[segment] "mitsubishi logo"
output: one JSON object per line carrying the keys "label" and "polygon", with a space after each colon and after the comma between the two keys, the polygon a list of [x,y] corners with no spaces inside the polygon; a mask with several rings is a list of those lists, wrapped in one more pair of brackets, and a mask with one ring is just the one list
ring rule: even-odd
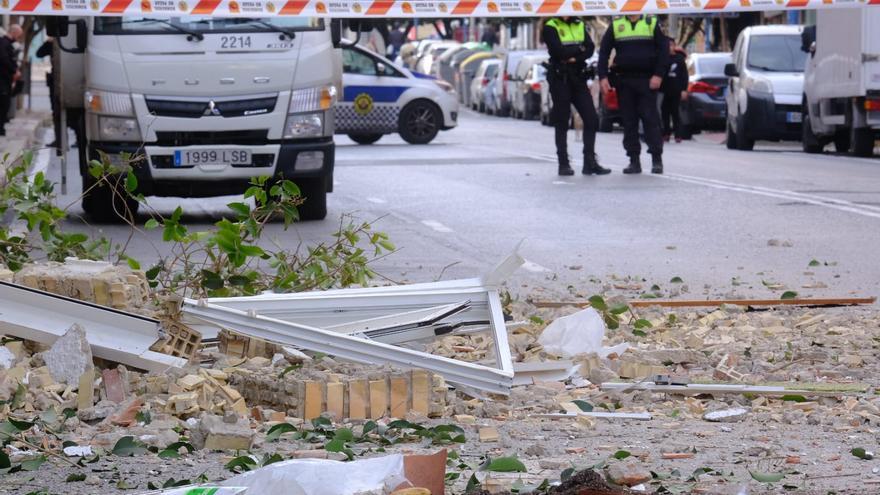
{"label": "mitsubishi logo", "polygon": [[210,102],[209,100],[208,107],[205,109],[204,114],[206,116],[220,116],[221,114],[220,110],[217,108],[215,103],[212,99]]}

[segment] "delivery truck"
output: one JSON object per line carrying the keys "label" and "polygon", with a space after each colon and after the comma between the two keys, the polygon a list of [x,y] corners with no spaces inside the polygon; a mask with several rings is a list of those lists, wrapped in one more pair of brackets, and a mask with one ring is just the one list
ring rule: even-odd
{"label": "delivery truck", "polygon": [[833,142],[838,152],[848,152],[856,156],[871,156],[880,130],[880,9],[862,6],[853,8],[817,10],[815,27],[808,29],[803,49],[808,52],[806,68],[803,101],[803,151],[810,153],[819,153],[829,144]]}

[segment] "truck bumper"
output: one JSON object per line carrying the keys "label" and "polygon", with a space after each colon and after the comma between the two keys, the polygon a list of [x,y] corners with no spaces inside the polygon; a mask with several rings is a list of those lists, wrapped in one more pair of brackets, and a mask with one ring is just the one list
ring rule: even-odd
{"label": "truck bumper", "polygon": [[749,92],[745,116],[745,128],[749,138],[761,140],[799,140],[801,136],[801,105],[780,105],[775,103],[772,94],[757,94]]}
{"label": "truck bumper", "polygon": [[118,143],[90,142],[88,146],[88,158],[92,160],[99,159],[99,150],[107,155],[113,165],[124,165],[121,157],[123,153],[140,158],[130,162],[139,183],[138,191],[144,195],[194,197],[205,197],[230,194],[242,194],[249,186],[251,177],[271,176],[295,181],[302,178],[326,178],[326,191],[332,192],[335,155],[335,145],[331,137],[301,142],[287,142],[256,147],[251,146],[254,165],[241,167],[215,166],[209,170],[196,167],[174,169],[171,149],[133,143]]}

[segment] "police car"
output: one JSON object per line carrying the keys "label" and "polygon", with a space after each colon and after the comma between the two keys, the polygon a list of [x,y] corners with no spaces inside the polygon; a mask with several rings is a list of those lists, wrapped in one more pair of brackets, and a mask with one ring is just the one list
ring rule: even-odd
{"label": "police car", "polygon": [[335,121],[335,133],[346,134],[358,144],[373,144],[386,134],[399,133],[404,140],[412,144],[427,144],[435,138],[440,130],[447,130],[457,126],[458,100],[450,83],[426,75],[415,73],[394,64],[385,58],[352,43],[342,45],[343,75],[343,96],[337,105]]}

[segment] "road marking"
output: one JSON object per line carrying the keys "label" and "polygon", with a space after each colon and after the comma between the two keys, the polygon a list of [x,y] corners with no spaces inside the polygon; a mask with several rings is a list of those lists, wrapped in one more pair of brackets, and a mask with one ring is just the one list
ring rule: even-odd
{"label": "road marking", "polygon": [[367,197],[366,200],[372,203],[379,204],[385,204],[388,202],[385,200],[380,198],[372,197]]}
{"label": "road marking", "polygon": [[558,180],[551,183],[554,185],[574,185],[574,183],[572,182]]}
{"label": "road marking", "polygon": [[868,205],[862,205],[848,201],[824,196],[800,193],[793,191],[763,187],[692,176],[672,174],[656,175],[651,174],[652,177],[689,183],[724,190],[728,190],[781,199],[797,201],[873,218],[880,218],[880,207]]}
{"label": "road marking", "polygon": [[453,230],[439,222],[434,220],[422,220],[421,223],[425,225],[438,232],[445,233],[449,233],[453,232]]}

